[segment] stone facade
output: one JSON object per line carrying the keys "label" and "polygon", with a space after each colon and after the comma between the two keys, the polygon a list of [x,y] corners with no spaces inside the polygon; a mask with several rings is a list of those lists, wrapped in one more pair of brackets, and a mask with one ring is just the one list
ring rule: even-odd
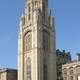
{"label": "stone facade", "polygon": [[63,80],[80,80],[80,61],[74,61],[70,63],[68,63],[62,66],[62,70]]}
{"label": "stone facade", "polygon": [[56,57],[57,63],[56,61],[57,67],[57,80],[62,80],[62,65],[67,63],[70,62],[71,62],[71,57],[70,52],[66,52],[65,50],[61,51],[58,49],[56,51]]}
{"label": "stone facade", "polygon": [[19,28],[18,45],[19,46],[18,49],[18,80],[56,80],[57,77],[56,72],[56,47],[55,42],[56,44],[55,40],[56,38],[55,34],[54,17],[50,15],[48,15],[48,0],[26,0],[25,3],[25,7],[23,15],[21,16]]}
{"label": "stone facade", "polygon": [[78,53],[77,60],[69,62],[69,63],[62,65],[62,72],[63,80],[80,80],[80,53]]}
{"label": "stone facade", "polygon": [[17,80],[17,70],[13,69],[9,69],[5,68],[7,69],[0,69],[0,80]]}

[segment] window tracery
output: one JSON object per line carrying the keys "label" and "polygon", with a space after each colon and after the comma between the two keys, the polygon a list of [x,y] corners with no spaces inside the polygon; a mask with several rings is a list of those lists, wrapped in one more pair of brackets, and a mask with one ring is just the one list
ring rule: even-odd
{"label": "window tracery", "polygon": [[32,47],[31,43],[32,45],[32,43],[31,39],[32,41],[31,36],[31,32],[28,32],[25,36],[25,51],[30,51]]}

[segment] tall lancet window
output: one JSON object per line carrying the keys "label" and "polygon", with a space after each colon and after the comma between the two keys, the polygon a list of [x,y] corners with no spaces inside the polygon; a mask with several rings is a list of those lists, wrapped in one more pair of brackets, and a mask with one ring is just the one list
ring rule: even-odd
{"label": "tall lancet window", "polygon": [[28,57],[27,59],[26,68],[26,80],[31,80],[31,58]]}
{"label": "tall lancet window", "polygon": [[43,47],[44,51],[49,51],[50,45],[50,39],[49,34],[45,29],[43,32]]}
{"label": "tall lancet window", "polygon": [[32,35],[31,37],[31,31],[30,31],[26,33],[25,38],[25,52],[28,51],[30,51],[32,47],[32,44],[31,46],[32,42],[32,37],[31,39]]}
{"label": "tall lancet window", "polygon": [[28,20],[32,19],[31,18],[31,4],[29,2],[28,7]]}
{"label": "tall lancet window", "polygon": [[46,9],[45,11],[45,4],[43,2],[43,18],[45,21],[45,15],[46,17],[45,13]]}

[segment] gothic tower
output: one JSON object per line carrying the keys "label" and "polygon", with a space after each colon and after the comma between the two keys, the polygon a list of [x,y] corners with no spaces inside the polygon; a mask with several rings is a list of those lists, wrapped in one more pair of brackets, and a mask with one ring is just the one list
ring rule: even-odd
{"label": "gothic tower", "polygon": [[50,15],[48,13],[48,0],[26,0],[25,3],[25,7],[24,12],[21,17],[20,22],[19,28],[18,45],[18,80],[56,80],[56,50],[55,39],[55,35],[54,18]]}

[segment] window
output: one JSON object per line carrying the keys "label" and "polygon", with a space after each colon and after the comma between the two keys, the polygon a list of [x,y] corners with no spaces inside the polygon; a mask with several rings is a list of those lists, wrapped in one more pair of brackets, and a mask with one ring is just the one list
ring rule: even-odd
{"label": "window", "polygon": [[65,67],[63,70],[63,75],[67,75],[67,69]]}
{"label": "window", "polygon": [[32,47],[31,34],[30,30],[25,36],[25,51],[30,51]]}
{"label": "window", "polygon": [[73,74],[73,70],[71,68],[70,73],[70,75]]}
{"label": "window", "polygon": [[27,58],[27,62],[26,69],[26,80],[31,80],[31,59],[29,58]]}
{"label": "window", "polygon": [[48,51],[50,47],[50,40],[49,33],[47,31],[43,31],[43,47],[44,51]]}
{"label": "window", "polygon": [[67,75],[67,71],[64,71],[64,75]]}
{"label": "window", "polygon": [[37,5],[37,1],[35,1],[35,7]]}
{"label": "window", "polygon": [[31,16],[31,7],[29,2],[28,7],[28,20],[30,20]]}
{"label": "window", "polygon": [[47,80],[47,65],[45,59],[44,61],[43,69],[44,73],[44,78],[43,76],[44,80]]}
{"label": "window", "polygon": [[58,75],[61,76],[61,72],[59,72]]}
{"label": "window", "polygon": [[76,68],[78,74],[80,74],[80,67],[79,64]]}
{"label": "window", "polygon": [[74,80],[72,75],[71,77],[70,75],[70,80]]}
{"label": "window", "polygon": [[31,18],[30,14],[29,12],[28,19],[29,21]]}
{"label": "window", "polygon": [[31,11],[31,7],[29,5],[28,9],[29,13]]}
{"label": "window", "polygon": [[45,4],[43,2],[43,18],[45,21]]}
{"label": "window", "polygon": [[64,80],[67,80],[67,77],[64,77]]}

